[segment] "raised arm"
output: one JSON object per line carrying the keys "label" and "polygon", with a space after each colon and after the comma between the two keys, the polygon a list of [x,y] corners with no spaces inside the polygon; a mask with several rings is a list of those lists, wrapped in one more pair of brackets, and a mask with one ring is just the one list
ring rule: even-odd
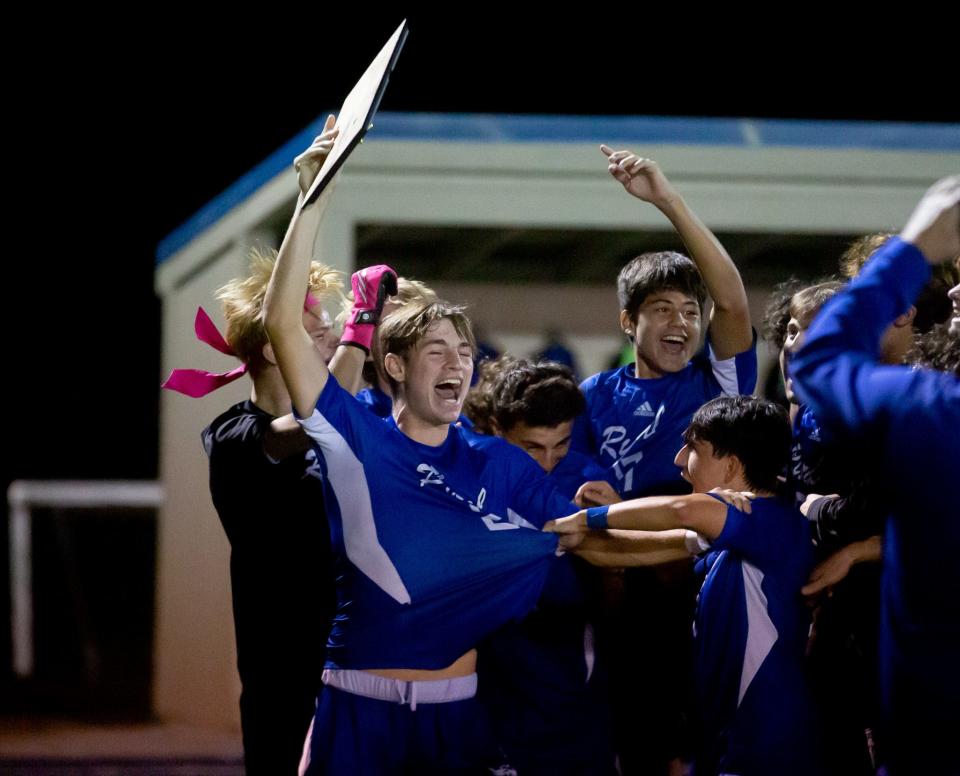
{"label": "raised arm", "polygon": [[[925,445],[938,442],[915,433],[920,418],[930,425],[948,429],[956,416],[957,383],[944,375],[879,363],[880,340],[886,327],[913,302],[930,275],[929,265],[954,258],[960,251],[960,175],[940,181],[928,191],[899,237],[890,240],[874,254],[857,277],[825,305],[806,332],[803,347],[790,359],[790,372],[799,395],[826,425],[852,432],[898,430],[898,436],[889,442],[905,452],[912,448],[903,446],[912,439]],[[934,454],[924,446],[924,455]]]}
{"label": "raised arm", "polygon": [[335,117],[329,116],[323,132],[297,161],[301,192],[295,211],[281,246],[264,302],[264,326],[270,340],[279,367],[296,412],[303,417],[310,415],[327,380],[328,370],[311,337],[304,328],[302,318],[304,291],[308,285],[310,264],[316,235],[334,188],[331,184],[311,206],[301,210],[300,204],[305,191],[332,147],[336,136]]}
{"label": "raised arm", "polygon": [[710,336],[712,349],[718,359],[723,360],[745,351],[752,346],[753,338],[746,293],[739,273],[731,258],[713,233],[688,206],[653,160],[643,158],[627,150],[617,151],[603,144],[600,149],[608,159],[608,170],[624,187],[628,193],[655,206],[668,218],[687,248],[691,259],[695,262],[702,276],[713,303],[710,320]]}
{"label": "raised arm", "polygon": [[720,535],[726,522],[727,504],[705,494],[692,494],[684,496],[647,497],[580,511],[573,515],[548,522],[543,530],[559,533],[580,533],[593,528],[628,529],[644,531],[665,531],[682,528],[694,531],[711,541]]}

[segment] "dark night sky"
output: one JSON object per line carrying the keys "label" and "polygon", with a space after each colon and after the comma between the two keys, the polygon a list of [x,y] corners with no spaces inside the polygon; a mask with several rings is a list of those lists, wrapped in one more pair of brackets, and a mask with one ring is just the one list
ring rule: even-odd
{"label": "dark night sky", "polygon": [[[27,73],[10,88],[13,140],[8,150],[18,174],[16,220],[8,223],[8,249],[14,246],[7,330],[14,334],[13,369],[7,371],[8,406],[15,407],[13,446],[5,477],[154,477],[156,472],[159,305],[152,293],[153,251],[158,240],[324,110],[337,105],[400,19],[336,23],[313,7],[309,22],[259,8],[256,19],[235,11],[228,30],[200,24],[196,19],[83,18],[83,30],[70,30],[71,19],[58,18],[58,32],[38,27],[20,31],[23,45],[7,72]],[[955,88],[952,106],[938,101],[935,87],[946,80],[947,53],[917,58],[898,48],[896,57],[878,56],[879,65],[848,53],[851,38],[803,35],[755,40],[746,34],[699,36],[666,19],[580,19],[549,22],[506,15],[493,19],[472,24],[411,13],[411,32],[381,108],[399,110],[526,113],[691,115],[958,121]],[[908,86],[921,70],[932,74],[919,92]]]}

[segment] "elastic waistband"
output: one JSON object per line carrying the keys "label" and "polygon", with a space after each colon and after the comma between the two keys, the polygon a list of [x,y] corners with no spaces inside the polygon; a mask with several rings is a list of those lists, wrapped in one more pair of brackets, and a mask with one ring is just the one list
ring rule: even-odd
{"label": "elastic waistband", "polygon": [[344,669],[327,669],[323,671],[322,678],[324,684],[356,695],[410,706],[411,710],[415,710],[418,703],[441,703],[458,701],[475,697],[477,689],[477,677],[476,672],[466,676],[448,679],[413,681],[405,681],[383,677],[362,670]]}

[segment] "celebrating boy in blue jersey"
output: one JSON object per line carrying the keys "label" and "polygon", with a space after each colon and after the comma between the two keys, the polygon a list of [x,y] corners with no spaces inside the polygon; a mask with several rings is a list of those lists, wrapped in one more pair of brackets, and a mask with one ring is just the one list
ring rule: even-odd
{"label": "celebrating boy in blue jersey", "polygon": [[[611,776],[617,772],[607,720],[606,677],[594,649],[593,628],[587,617],[587,600],[574,559],[566,556],[553,565],[535,611],[522,621],[504,626],[480,646],[480,700],[490,711],[491,724],[506,761],[521,774]],[[557,363],[520,360],[505,356],[480,365],[481,379],[471,391],[466,412],[482,432],[469,437],[478,447],[496,446],[499,436],[527,452],[563,496],[571,499],[583,483],[604,476],[593,458],[568,450],[573,420],[584,410],[585,402],[569,368]]]}
{"label": "celebrating boy in blue jersey", "polygon": [[[908,310],[936,265],[960,256],[960,176],[953,176],[930,188],[899,237],[887,241],[847,287],[826,304],[807,331],[805,343],[791,361],[790,370],[798,394],[833,433],[868,444],[876,451],[877,481],[883,482],[889,510],[884,538],[880,653],[882,698],[888,719],[888,765],[891,773],[955,772],[958,766],[955,740],[960,721],[960,682],[955,660],[960,652],[960,612],[953,569],[960,536],[960,511],[953,487],[960,468],[960,380],[955,375],[881,364],[881,337],[891,322]],[[956,305],[960,291],[950,291]]]}
{"label": "celebrating boy in blue jersey", "polygon": [[[621,329],[634,345],[635,363],[593,376],[582,384],[589,408],[575,426],[573,447],[596,456],[603,466],[611,470],[621,497],[630,498],[651,493],[682,492],[685,488],[672,463],[677,444],[694,411],[704,402],[721,394],[752,393],[756,380],[756,356],[745,290],[735,265],[714,235],[689,208],[654,161],[601,146],[609,161],[609,171],[632,196],[655,205],[671,222],[690,252],[691,258],[672,252],[647,253],[637,257],[622,268],[617,281]],[[700,346],[702,308],[708,292],[713,302],[706,352],[693,358]]]}
{"label": "celebrating boy in blue jersey", "polygon": [[[697,565],[705,575],[699,597],[694,625],[697,728],[694,772],[708,776],[723,774],[797,776],[821,773],[810,700],[802,669],[808,617],[800,592],[814,561],[807,523],[788,499],[777,498],[778,476],[788,459],[791,435],[786,413],[770,401],[740,396],[716,398],[698,410],[684,434],[685,444],[674,459],[694,491],[693,495],[650,497],[589,509],[548,524],[546,529],[571,534],[563,543],[598,566],[633,566],[665,563],[707,550]],[[738,508],[706,493],[715,488],[754,492],[758,498]],[[639,666],[644,675],[660,670],[659,666]],[[588,533],[602,528],[625,529]]]}
{"label": "celebrating boy in blue jersey", "polygon": [[[716,396],[753,392],[758,366],[746,295],[738,270],[716,237],[688,206],[654,161],[601,145],[608,162],[608,171],[631,195],[658,208],[668,218],[689,251],[690,257],[670,251],[639,255],[624,266],[617,279],[621,329],[633,345],[634,363],[590,377],[581,385],[587,401],[587,412],[575,423],[572,447],[595,457],[622,498],[689,492],[672,462],[683,433],[697,407]],[[682,743],[682,689],[662,678],[679,672],[690,643],[687,622],[693,581],[688,569],[631,569],[622,585],[622,604],[612,600],[621,593],[611,594],[605,606],[611,631],[599,633],[600,646],[609,650],[617,704],[619,751],[625,773],[652,771],[671,759],[673,772],[679,772]],[[663,673],[640,686],[629,668],[637,659],[666,667]],[[700,351],[703,307],[708,292],[713,301],[706,348]],[[615,588],[620,578],[608,578],[608,588]],[[592,492],[591,499],[606,504],[600,495]]]}
{"label": "celebrating boy in blue jersey", "polygon": [[[406,306],[383,320],[379,336],[393,401],[392,416],[381,420],[341,388],[315,350],[301,322],[302,291],[315,236],[332,191],[329,187],[312,206],[297,211],[281,248],[265,303],[264,323],[296,413],[320,454],[333,550],[338,570],[338,608],[328,644],[324,690],[319,701],[305,767],[307,773],[346,773],[464,772],[483,764],[485,743],[475,703],[475,644],[503,623],[526,614],[534,606],[556,553],[556,538],[528,527],[543,523],[553,510],[568,514],[576,509],[547,483],[541,470],[524,452],[503,441],[491,450],[475,449],[455,425],[470,383],[474,340],[463,310],[435,300]],[[366,301],[344,330],[378,322],[385,297],[382,274],[354,288]],[[321,139],[335,135],[332,116]]]}

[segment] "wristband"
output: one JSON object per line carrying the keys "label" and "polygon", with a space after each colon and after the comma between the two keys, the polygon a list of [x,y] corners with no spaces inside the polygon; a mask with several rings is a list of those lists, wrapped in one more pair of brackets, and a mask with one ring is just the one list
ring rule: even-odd
{"label": "wristband", "polygon": [[595,529],[604,529],[608,528],[607,517],[609,506],[590,507],[586,511],[586,524],[588,528]]}

